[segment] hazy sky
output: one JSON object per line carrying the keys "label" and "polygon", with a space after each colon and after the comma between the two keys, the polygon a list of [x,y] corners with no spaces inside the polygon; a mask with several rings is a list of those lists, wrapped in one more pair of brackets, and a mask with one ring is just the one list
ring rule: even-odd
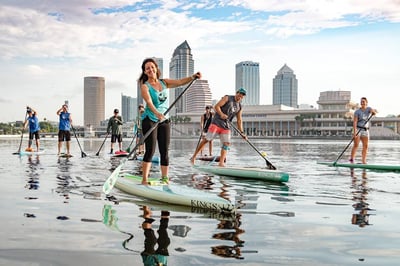
{"label": "hazy sky", "polygon": [[299,104],[310,104],[316,106],[320,91],[347,90],[352,91],[352,100],[356,102],[364,95],[369,99],[369,105],[379,110],[379,115],[400,114],[397,95],[400,88],[400,0],[363,1],[339,0],[243,0],[195,1],[153,0],[139,1],[117,0],[96,1],[82,0],[37,1],[32,0],[1,0],[0,13],[0,101],[1,107],[0,122],[8,122],[24,119],[26,104],[36,108],[40,118],[57,121],[56,110],[68,99],[75,125],[83,125],[83,77],[88,76],[103,76],[106,82],[106,118],[112,115],[112,109],[121,107],[121,94],[136,97],[136,81],[141,71],[140,66],[145,57],[160,57],[164,59],[164,76],[168,78],[168,67],[174,49],[185,40],[189,42],[195,62],[195,71],[201,71],[204,79],[208,80],[214,99],[234,92],[235,80],[235,64],[246,60],[260,62],[261,88],[261,104],[272,104],[272,80],[284,63],[294,70],[298,80]]}

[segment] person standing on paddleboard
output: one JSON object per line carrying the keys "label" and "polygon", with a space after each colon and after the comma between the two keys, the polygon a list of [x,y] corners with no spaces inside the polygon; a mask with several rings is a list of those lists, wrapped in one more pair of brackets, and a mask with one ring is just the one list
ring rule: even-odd
{"label": "person standing on paddleboard", "polygon": [[68,106],[67,104],[63,104],[61,108],[57,110],[57,114],[59,117],[59,122],[58,143],[58,156],[62,155],[61,154],[61,150],[62,144],[64,141],[66,144],[66,154],[67,156],[71,156],[70,151],[70,147],[71,135],[70,133],[72,121],[72,117],[70,113],[68,111]]}
{"label": "person standing on paddleboard", "polygon": [[114,109],[114,115],[109,118],[108,123],[107,132],[110,133],[111,131],[111,143],[110,154],[114,154],[113,153],[114,144],[118,141],[119,148],[119,152],[123,152],[122,149],[122,130],[123,120],[122,116],[119,115],[119,111],[118,109]]}
{"label": "person standing on paddleboard", "polygon": [[[212,110],[212,106],[206,106],[205,108],[205,112],[201,117],[200,125],[201,127],[202,133],[201,131],[202,137],[202,139],[204,139],[211,123],[213,116]],[[209,156],[212,156],[212,141],[213,140],[209,141]],[[202,149],[200,152],[201,156],[202,154]]]}
{"label": "person standing on paddleboard", "polygon": [[168,97],[169,93],[168,89],[178,87],[190,82],[197,78],[201,80],[201,73],[197,72],[191,76],[176,80],[172,79],[160,79],[161,73],[155,60],[151,58],[148,58],[143,61],[141,68],[142,72],[139,78],[142,96],[146,104],[145,110],[141,117],[142,121],[142,129],[144,136],[156,123],[160,123],[157,126],[145,140],[145,153],[143,158],[142,169],[143,173],[142,180],[142,184],[148,184],[148,178],[150,171],[152,159],[157,143],[160,155],[161,175],[163,182],[168,183],[169,158],[168,154],[170,141],[170,120],[164,114],[169,108],[169,102]]}
{"label": "person standing on paddleboard", "polygon": [[245,88],[241,88],[237,90],[236,95],[226,95],[214,106],[215,114],[212,121],[205,138],[202,140],[196,149],[191,159],[191,163],[194,164],[197,155],[203,148],[206,143],[214,139],[218,134],[222,144],[220,158],[219,162],[219,166],[225,166],[225,161],[227,153],[230,148],[230,137],[231,139],[230,123],[235,115],[236,116],[238,128],[241,133],[241,136],[246,139],[248,137],[243,133],[242,116],[242,109],[241,100],[245,97],[247,92]]}
{"label": "person standing on paddleboard", "polygon": [[33,152],[32,144],[34,136],[35,138],[37,152],[39,152],[40,146],[40,128],[39,121],[37,117],[37,111],[36,111],[32,108],[28,106],[27,107],[27,112],[28,116],[24,124],[24,129],[29,125],[29,136],[28,147],[25,151],[29,152]]}
{"label": "person standing on paddleboard", "polygon": [[372,108],[368,106],[368,101],[366,97],[362,97],[360,103],[361,107],[355,111],[353,121],[353,138],[354,142],[353,147],[351,152],[350,163],[354,163],[355,156],[359,145],[360,139],[363,147],[362,150],[362,164],[367,164],[367,157],[369,138],[369,122],[370,116],[376,115],[377,110]]}

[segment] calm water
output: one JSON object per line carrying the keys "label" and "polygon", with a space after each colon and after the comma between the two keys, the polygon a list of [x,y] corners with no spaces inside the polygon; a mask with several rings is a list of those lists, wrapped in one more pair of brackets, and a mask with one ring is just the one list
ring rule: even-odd
{"label": "calm water", "polygon": [[[197,174],[190,167],[189,158],[197,142],[197,137],[190,140],[173,140],[171,147],[171,175],[173,182],[208,190],[214,193],[222,194],[242,207],[236,216],[225,216],[195,212],[183,207],[164,206],[127,195],[114,189],[112,193],[119,203],[107,200],[101,192],[102,184],[120,162],[105,153],[110,149],[108,140],[99,157],[95,155],[103,139],[79,139],[84,151],[88,156],[83,159],[75,139],[71,142],[74,158],[66,159],[56,158],[56,139],[42,139],[42,147],[47,151],[41,156],[25,156],[11,155],[18,150],[19,141],[18,137],[11,139],[0,138],[0,162],[1,178],[0,195],[2,239],[0,246],[0,265],[143,265],[141,253],[144,249],[143,211],[142,205],[149,206],[154,223],[150,224],[157,238],[160,225],[161,208],[171,212],[166,232],[170,241],[168,248],[168,265],[398,265],[400,258],[400,230],[398,224],[400,217],[400,173],[339,169],[317,164],[317,161],[334,161],[349,141],[303,140],[251,140],[259,149],[267,152],[270,160],[277,168],[290,173],[290,182],[281,184]],[[400,145],[398,141],[370,141],[369,163],[400,164]],[[265,167],[265,161],[245,142],[238,139],[234,143],[229,155],[229,164],[260,166]],[[138,170],[139,162],[129,160],[125,165],[127,169]],[[165,243],[165,237],[160,230],[161,238]],[[126,139],[124,145],[128,145],[130,140]],[[349,158],[347,152],[342,159]],[[215,152],[219,143],[215,142]],[[23,148],[28,140],[24,139]]]}

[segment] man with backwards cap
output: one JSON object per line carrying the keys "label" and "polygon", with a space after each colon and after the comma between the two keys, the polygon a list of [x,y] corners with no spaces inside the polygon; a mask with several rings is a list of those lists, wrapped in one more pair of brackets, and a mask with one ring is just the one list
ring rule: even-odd
{"label": "man with backwards cap", "polygon": [[111,131],[111,147],[110,154],[113,154],[113,150],[114,144],[118,139],[119,148],[119,152],[123,152],[122,149],[122,129],[123,121],[122,116],[119,115],[119,111],[118,109],[114,109],[114,115],[110,117],[108,123],[107,132],[110,133]]}
{"label": "man with backwards cap", "polygon": [[227,153],[230,148],[230,137],[231,139],[230,123],[235,115],[236,116],[238,128],[243,138],[247,138],[246,137],[243,131],[242,118],[242,109],[241,100],[245,97],[247,92],[245,88],[241,88],[237,90],[235,95],[226,95],[221,98],[218,103],[214,106],[215,114],[212,120],[211,124],[205,137],[200,143],[196,149],[191,159],[191,163],[194,164],[197,155],[202,149],[206,143],[214,139],[219,134],[221,145],[222,143],[220,158],[219,162],[219,166],[225,166],[225,161]]}

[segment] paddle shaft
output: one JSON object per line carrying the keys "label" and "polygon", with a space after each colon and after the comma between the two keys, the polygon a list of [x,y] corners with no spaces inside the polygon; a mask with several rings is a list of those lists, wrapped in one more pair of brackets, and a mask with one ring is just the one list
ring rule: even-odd
{"label": "paddle shaft", "polygon": [[[143,144],[146,139],[154,130],[160,123],[165,121],[157,121],[146,133],[135,146],[125,159],[123,159],[119,166],[114,170],[112,174],[108,177],[103,186],[103,191],[105,194],[109,194],[116,182],[119,176],[119,172],[120,172],[123,166],[131,155],[135,152],[138,147]],[[164,116],[169,113],[169,112],[178,101],[183,95],[191,86],[193,83],[197,78],[197,75],[196,78],[192,79],[192,80],[182,92],[174,101],[163,114]]]}
{"label": "paddle shaft", "polygon": [[76,133],[76,132],[73,126],[71,124],[71,127],[73,131],[74,135],[76,139],[81,152],[81,157],[85,157],[87,156],[86,153],[84,153],[81,146],[77,136]]}
{"label": "paddle shaft", "polygon": [[[333,164],[334,165],[336,165],[337,161],[340,159],[347,149],[351,144],[354,140],[357,135],[358,137],[358,135],[360,132],[362,128],[359,128],[356,133],[357,134],[353,136],[351,140],[347,145],[342,152],[337,158]],[[364,124],[364,128],[372,117],[374,115],[370,115]]]}
{"label": "paddle shaft", "polygon": [[96,156],[99,156],[99,154],[102,148],[105,143],[106,140],[109,135],[109,133],[108,131],[98,151],[96,154]]}
{"label": "paddle shaft", "polygon": [[[247,138],[244,138],[249,145],[265,160],[267,165],[269,169],[274,170],[276,170],[276,167],[270,162],[268,160]],[[230,125],[239,135],[243,136],[242,132],[235,126],[234,126],[232,122],[228,120],[228,121]]]}
{"label": "paddle shaft", "polygon": [[135,125],[135,129],[134,133],[135,132],[133,137],[129,145],[126,150],[128,151],[126,152],[130,152],[130,148],[134,141],[137,137],[138,133],[137,125]]}
{"label": "paddle shaft", "polygon": [[[22,145],[23,137],[24,128],[22,128],[21,133],[20,143],[19,146],[18,151],[13,153],[14,154],[20,154]],[[25,124],[27,117],[26,119],[26,115],[25,113],[24,124]]]}

